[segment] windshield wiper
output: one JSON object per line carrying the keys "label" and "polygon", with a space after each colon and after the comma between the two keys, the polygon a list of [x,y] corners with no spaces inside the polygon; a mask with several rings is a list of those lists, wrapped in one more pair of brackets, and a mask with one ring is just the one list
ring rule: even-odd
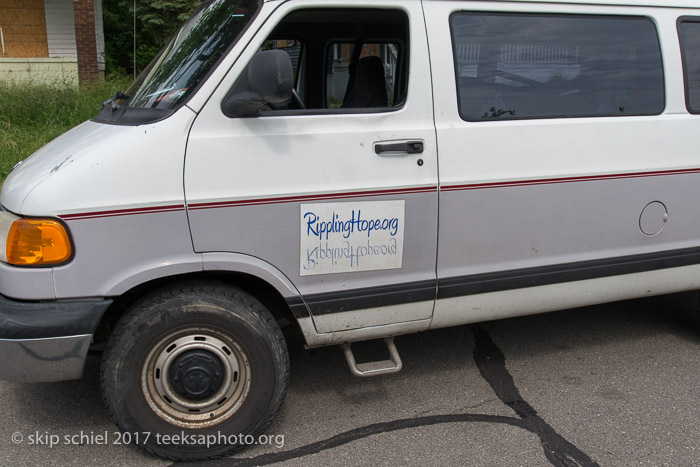
{"label": "windshield wiper", "polygon": [[118,90],[117,90],[112,98],[107,100],[103,102],[102,106],[103,110],[107,105],[111,104],[111,107],[113,112],[119,109],[119,105],[117,103],[118,100],[127,100],[132,97],[125,94]]}

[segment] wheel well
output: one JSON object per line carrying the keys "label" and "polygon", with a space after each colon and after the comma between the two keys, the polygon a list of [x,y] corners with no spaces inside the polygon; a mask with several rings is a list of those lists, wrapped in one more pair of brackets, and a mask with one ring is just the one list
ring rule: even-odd
{"label": "wheel well", "polygon": [[276,289],[264,280],[248,274],[223,271],[206,272],[180,275],[161,278],[138,285],[115,299],[113,304],[109,307],[103,316],[94,334],[93,345],[98,348],[107,341],[116,322],[130,307],[135,301],[154,290],[174,282],[208,279],[226,283],[238,287],[257,298],[273,316],[281,329],[291,325],[298,327],[297,322],[288,306],[286,301]]}

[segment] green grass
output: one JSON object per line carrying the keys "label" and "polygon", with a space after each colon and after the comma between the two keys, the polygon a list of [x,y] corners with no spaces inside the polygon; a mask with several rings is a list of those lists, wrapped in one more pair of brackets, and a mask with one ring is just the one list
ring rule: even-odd
{"label": "green grass", "polygon": [[84,86],[33,84],[17,84],[0,82],[0,181],[4,179],[17,162],[24,159],[53,139],[78,124],[95,116],[100,109],[102,102],[110,98],[117,89],[124,90],[129,82],[122,79],[113,79]]}

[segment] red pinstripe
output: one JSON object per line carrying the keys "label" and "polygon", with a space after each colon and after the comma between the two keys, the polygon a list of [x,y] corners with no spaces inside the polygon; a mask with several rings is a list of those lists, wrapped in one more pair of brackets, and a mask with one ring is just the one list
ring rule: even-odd
{"label": "red pinstripe", "polygon": [[[437,192],[438,186],[426,186],[400,189],[331,193],[269,198],[246,199],[218,202],[189,204],[186,209],[193,210],[198,210],[286,203],[322,201],[327,200],[424,193]],[[439,190],[444,192],[455,191],[510,187],[583,182],[635,178],[691,174],[700,174],[700,168],[672,170],[584,176],[510,181],[441,186]],[[170,205],[107,211],[101,211],[60,215],[65,221],[155,213],[185,211],[185,205]]]}

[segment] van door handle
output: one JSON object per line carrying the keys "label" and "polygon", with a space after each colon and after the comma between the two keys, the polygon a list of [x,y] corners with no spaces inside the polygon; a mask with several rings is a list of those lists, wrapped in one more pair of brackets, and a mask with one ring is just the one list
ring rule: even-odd
{"label": "van door handle", "polygon": [[375,144],[375,154],[381,154],[389,152],[396,153],[396,152],[410,154],[416,154],[423,153],[424,149],[424,143],[421,141],[406,141],[404,142]]}

